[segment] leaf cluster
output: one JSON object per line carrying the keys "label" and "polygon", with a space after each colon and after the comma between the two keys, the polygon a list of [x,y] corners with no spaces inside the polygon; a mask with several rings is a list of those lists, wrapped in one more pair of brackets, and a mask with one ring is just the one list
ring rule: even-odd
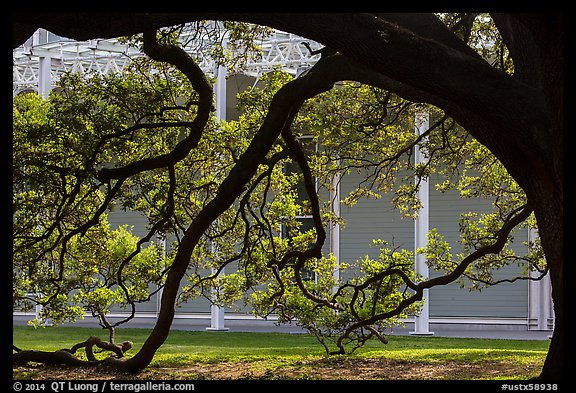
{"label": "leaf cluster", "polygon": [[[515,225],[527,212],[526,196],[497,159],[465,130],[438,108],[408,101],[382,88],[345,80],[304,102],[266,154],[249,158],[257,165],[256,171],[242,186],[239,196],[209,224],[193,245],[178,299],[182,303],[202,295],[219,305],[243,305],[262,317],[276,313],[282,322],[294,322],[313,332],[329,353],[344,353],[349,345],[353,350],[374,336],[385,342],[386,329],[419,309],[423,289],[463,277],[477,287],[495,284],[492,271],[514,263],[546,273],[541,248],[537,242],[528,243],[528,252],[520,255],[512,246]],[[47,101],[33,94],[15,96],[13,103],[14,300],[18,306],[44,305],[40,320],[50,318],[56,323],[81,317],[86,309],[98,317],[105,328],[115,327],[105,317],[115,307],[129,307],[133,318],[137,303],[144,302],[160,289],[196,219],[207,212],[245,156],[270,114],[271,106],[282,88],[296,80],[280,70],[261,75],[258,84],[239,95],[240,119],[218,122],[210,115],[205,123],[197,123],[207,105],[195,79],[177,72],[171,64],[138,57],[124,74],[83,76],[67,73]],[[405,219],[415,219],[422,205],[417,192],[427,180],[440,192],[456,191],[464,198],[485,198],[493,204],[491,213],[465,212],[461,217],[458,251],[436,229],[429,231],[427,248],[412,251],[393,247],[391,239],[373,239],[380,251],[377,259],[364,256],[338,263],[324,248],[325,228],[338,223],[344,229],[346,221],[338,215],[329,196],[343,176],[354,177],[358,184],[340,201],[351,209],[364,198],[387,198]],[[190,32],[182,25],[156,34],[158,55],[173,51],[184,35],[195,45],[211,44],[217,60],[232,66],[230,54],[240,46],[249,51],[257,50],[254,37],[267,31],[245,24],[226,24],[227,46],[220,29],[201,21]],[[147,219],[146,233],[139,239],[126,226],[111,230],[106,214],[114,208],[138,212]],[[472,42],[484,42],[492,27],[481,18],[472,18],[460,33]],[[424,254],[429,267],[446,274],[435,281],[422,279],[413,272],[414,253]],[[415,118],[429,117],[427,129],[416,132]],[[456,30],[462,17],[445,15]],[[129,175],[108,178],[103,174],[125,170]],[[423,156],[421,163],[413,160],[416,148]],[[532,216],[523,225],[535,229]],[[153,245],[152,240],[161,240],[166,246]],[[175,157],[186,146],[185,154]],[[141,164],[153,162],[149,169]]]}

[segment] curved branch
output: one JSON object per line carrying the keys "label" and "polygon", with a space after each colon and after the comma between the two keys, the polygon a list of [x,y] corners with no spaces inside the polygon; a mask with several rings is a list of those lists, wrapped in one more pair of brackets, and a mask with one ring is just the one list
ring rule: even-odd
{"label": "curved branch", "polygon": [[85,342],[79,343],[75,345],[69,350],[61,350],[66,351],[73,355],[81,348],[84,348],[86,352],[86,355],[89,361],[97,361],[94,355],[93,348],[95,346],[99,348],[113,352],[117,358],[123,358],[125,352],[132,348],[133,344],[129,341],[124,342],[120,344],[108,343],[104,342],[99,338],[95,336],[91,336]]}
{"label": "curved branch", "polygon": [[319,62],[309,73],[286,84],[278,91],[271,102],[267,116],[247,148],[218,188],[216,196],[198,213],[186,231],[181,241],[167,277],[161,301],[161,306],[156,325],[138,353],[126,361],[124,369],[131,371],[141,370],[150,363],[157,349],[163,344],[169,333],[175,311],[175,301],[178,295],[180,281],[186,273],[191,256],[200,239],[212,223],[231,206],[242,193],[257,171],[262,161],[273,145],[282,131],[291,126],[293,120],[305,99],[329,90],[340,77],[339,70],[331,67],[329,62],[325,67]]}
{"label": "curved branch", "polygon": [[[532,209],[527,203],[509,214],[506,221],[497,233],[496,240],[491,244],[483,246],[463,259],[454,270],[445,275],[434,278],[415,284],[404,274],[400,274],[404,281],[415,293],[404,299],[393,309],[356,322],[350,325],[338,339],[336,344],[339,349],[338,353],[345,353],[343,342],[350,334],[356,330],[373,324],[379,321],[394,317],[399,315],[409,306],[422,299],[424,289],[429,289],[435,286],[448,284],[454,281],[461,276],[469,265],[485,255],[498,253],[505,247],[508,236],[513,229],[528,218],[532,212]],[[383,272],[378,275],[389,275],[394,273]],[[373,277],[366,281],[375,281],[377,280]]]}
{"label": "curved branch", "polygon": [[466,269],[470,264],[484,256],[490,254],[497,254],[505,247],[508,236],[513,229],[529,217],[533,210],[529,204],[525,204],[509,214],[506,221],[497,233],[495,241],[491,244],[483,246],[478,249],[463,259],[453,271],[446,275],[437,277],[417,284],[420,289],[428,289],[438,285],[445,285],[454,281],[463,274]]}
{"label": "curved branch", "polygon": [[101,181],[105,182],[115,179],[125,178],[141,172],[157,168],[170,166],[185,158],[190,151],[197,146],[202,134],[203,130],[207,123],[213,106],[212,102],[213,94],[212,88],[201,69],[189,55],[181,48],[175,45],[160,44],[157,40],[156,31],[147,31],[143,33],[144,45],[144,53],[154,60],[171,64],[186,76],[199,96],[197,113],[196,118],[188,125],[189,134],[175,146],[171,152],[131,163],[119,168],[105,168],[101,170],[98,177]]}
{"label": "curved branch", "polygon": [[321,217],[319,200],[315,186],[314,181],[307,158],[302,147],[288,128],[282,130],[282,139],[286,142],[290,155],[297,163],[303,175],[305,188],[311,205],[313,220],[316,231],[316,241],[313,247],[306,251],[303,257],[307,259],[313,257],[320,258],[322,247],[326,238],[326,232]]}
{"label": "curved branch", "polygon": [[[18,365],[23,365],[32,362],[47,364],[77,366],[93,366],[105,363],[110,363],[121,362],[122,365],[124,361],[124,353],[132,348],[132,342],[128,341],[119,344],[107,343],[94,336],[90,336],[86,341],[76,344],[70,349],[63,349],[55,351],[22,350],[13,344],[13,350],[17,353],[13,353],[12,358],[13,364]],[[114,353],[117,357],[100,360],[95,359],[93,348],[94,346]],[[84,348],[88,359],[87,361],[80,359],[74,355],[79,348]]]}

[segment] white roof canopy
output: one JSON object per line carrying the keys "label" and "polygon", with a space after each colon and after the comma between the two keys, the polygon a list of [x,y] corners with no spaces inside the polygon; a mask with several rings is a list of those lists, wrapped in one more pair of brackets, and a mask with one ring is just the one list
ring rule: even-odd
{"label": "white roof canopy", "polygon": [[[107,74],[113,72],[119,72],[135,58],[144,55],[137,47],[121,42],[117,39],[94,39],[86,41],[75,41],[57,36],[43,29],[38,29],[25,44],[13,50],[13,94],[30,89],[37,90],[39,85],[41,67],[50,64],[50,83],[56,82],[62,73],[68,71],[78,72],[86,74],[93,73]],[[314,64],[319,58],[318,54],[312,55],[304,43],[308,44],[313,51],[322,48],[320,44],[289,33],[275,31],[270,35],[256,44],[262,49],[259,55],[250,56],[241,72],[250,75],[258,75],[276,68],[280,68],[293,74]],[[204,37],[200,40],[193,36],[193,29],[183,29],[180,39],[186,51],[196,58],[205,73],[213,74],[216,66],[214,59],[207,57],[205,49],[214,44],[214,36],[211,40]]]}

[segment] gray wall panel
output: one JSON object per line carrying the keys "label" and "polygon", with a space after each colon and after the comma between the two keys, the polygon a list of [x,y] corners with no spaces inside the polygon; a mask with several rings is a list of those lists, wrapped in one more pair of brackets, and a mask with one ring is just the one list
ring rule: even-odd
{"label": "gray wall panel", "polygon": [[[528,289],[526,281],[518,281],[512,284],[504,283],[478,291],[471,291],[467,288],[460,288],[460,284],[456,283],[442,287],[436,287],[430,290],[430,316],[437,316],[527,317],[528,305]],[[435,191],[431,184],[430,195],[430,228],[436,228],[452,245],[452,255],[457,254],[461,249],[459,245],[458,219],[461,213],[469,211],[488,212],[492,209],[489,201],[480,199],[461,199],[456,191],[442,193]],[[520,268],[516,266],[508,266],[495,273],[495,277],[500,278],[510,277],[520,273]],[[526,247],[521,243],[526,240],[527,235],[524,231],[515,235],[515,249],[521,250]],[[431,272],[430,276],[438,276],[438,272]]]}

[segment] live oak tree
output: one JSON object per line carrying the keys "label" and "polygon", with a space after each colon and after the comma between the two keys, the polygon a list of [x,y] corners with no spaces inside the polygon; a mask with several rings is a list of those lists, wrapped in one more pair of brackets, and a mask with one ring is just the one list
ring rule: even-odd
{"label": "live oak tree", "polygon": [[[556,324],[548,355],[540,377],[553,380],[563,376],[563,55],[563,21],[561,15],[517,14],[472,15],[390,14],[179,14],[31,14],[14,16],[14,46],[20,44],[39,26],[60,35],[77,39],[124,36],[143,32],[144,51],[150,58],[175,66],[191,84],[184,110],[187,114],[179,139],[157,155],[141,154],[130,161],[96,169],[92,176],[100,186],[120,196],[122,185],[157,173],[164,177],[165,201],[158,210],[173,217],[169,225],[181,225],[182,235],[165,276],[160,313],[156,326],[139,352],[129,359],[111,362],[127,370],[136,371],[147,366],[168,335],[180,284],[193,258],[211,242],[239,231],[245,244],[238,250],[215,250],[213,261],[228,253],[228,260],[240,261],[249,256],[272,275],[276,286],[263,304],[277,304],[288,317],[307,308],[333,311],[325,315],[327,329],[340,329],[336,343],[340,352],[346,340],[381,335],[377,323],[401,314],[407,307],[416,305],[425,288],[449,283],[464,275],[490,283],[488,266],[518,259],[505,250],[511,231],[523,222],[538,229],[547,268],[543,267],[539,246],[532,247],[528,258],[534,267],[550,272]],[[383,250],[380,260],[367,263],[366,275],[358,282],[345,283],[328,294],[332,282],[317,282],[324,287],[314,288],[302,278],[313,260],[321,260],[326,221],[312,178],[317,165],[324,164],[331,171],[346,170],[358,165],[353,159],[366,161],[373,180],[359,194],[390,189],[388,183],[397,169],[391,162],[387,144],[396,142],[398,164],[413,143],[425,143],[406,134],[400,144],[380,129],[390,97],[399,97],[412,103],[428,103],[439,109],[438,124],[430,131],[427,146],[430,164],[408,169],[427,177],[435,166],[448,173],[467,163],[486,176],[457,184],[464,192],[485,192],[503,202],[493,214],[475,219],[470,215],[463,218],[464,255],[454,257],[439,234],[432,231],[426,255],[431,266],[447,270],[443,276],[423,281],[411,276],[405,266],[410,258],[380,242]],[[198,151],[209,128],[212,103],[211,86],[192,59],[172,44],[157,42],[154,29],[205,19],[242,21],[269,26],[310,38],[326,45],[321,59],[309,72],[284,84],[272,97],[259,122],[250,124],[246,144],[236,150],[224,147],[222,165],[231,164],[205,183],[188,185],[190,192],[205,191],[209,198],[183,222],[179,223],[175,200],[177,181],[191,182],[177,168]],[[365,157],[357,157],[354,144],[335,140],[334,151],[350,149],[350,160],[313,161],[297,140],[295,126],[307,101],[332,90],[335,83],[352,80],[379,89],[374,98],[380,105],[380,121],[375,125],[352,124],[349,139],[360,142],[363,132],[382,144]],[[284,212],[269,218],[266,197],[271,197],[273,173],[286,158],[297,164],[305,188],[314,230],[284,247],[273,246],[272,219],[283,220]],[[141,131],[170,111],[163,108],[154,119],[141,118],[136,129],[109,130],[124,136]],[[416,200],[408,203],[415,190],[399,185],[398,205],[407,207],[407,213],[418,207]],[[492,48],[478,47],[478,28],[496,37]],[[304,298],[295,308],[281,299],[295,287]],[[251,249],[253,235],[267,233],[261,243]],[[101,135],[97,151],[111,140],[111,136]],[[405,289],[396,300],[391,296],[400,286]],[[441,148],[453,149],[463,153],[443,154]],[[329,271],[329,260],[316,266]],[[263,277],[261,272],[250,272],[250,277]],[[339,321],[327,315],[345,316]],[[79,234],[89,227],[76,227]],[[206,281],[197,277],[198,285]],[[227,132],[240,132],[242,127]]]}
{"label": "live oak tree", "polygon": [[[96,317],[102,327],[109,330],[110,343],[114,345],[114,328],[127,320],[112,322],[107,317],[113,307],[128,308],[131,320],[135,311],[135,304],[148,301],[154,293],[149,287],[154,283],[159,289],[170,258],[158,244],[143,245],[150,240],[150,235],[139,240],[126,225],[111,231],[105,210],[113,206],[112,194],[93,179],[94,171],[102,162],[117,161],[136,147],[128,139],[117,141],[103,152],[97,148],[107,130],[120,128],[129,117],[138,115],[125,93],[126,89],[151,98],[157,104],[162,97],[151,88],[145,92],[136,87],[148,86],[130,78],[115,78],[83,80],[78,74],[63,75],[62,84],[67,86],[65,90],[52,96],[50,100],[44,100],[34,93],[18,95],[14,100],[13,123],[13,263],[13,291],[14,306],[25,310],[38,305],[42,307],[34,324],[38,326],[48,322],[56,324],[68,321],[74,321],[88,311]],[[102,99],[102,94],[123,99],[122,104],[115,105]],[[148,137],[146,145],[149,152],[153,150],[154,141]],[[136,106],[141,110],[149,110],[141,99]],[[170,131],[166,128],[163,138],[170,137]]]}

